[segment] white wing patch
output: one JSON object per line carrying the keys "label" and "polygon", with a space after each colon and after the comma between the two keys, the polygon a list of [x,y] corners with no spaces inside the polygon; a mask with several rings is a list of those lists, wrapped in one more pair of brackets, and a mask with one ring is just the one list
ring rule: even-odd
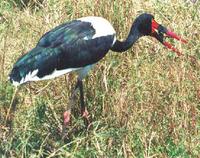
{"label": "white wing patch", "polygon": [[63,70],[57,70],[55,69],[52,74],[44,76],[45,77],[40,78],[37,76],[38,70],[38,69],[33,71],[32,73],[30,72],[23,78],[22,78],[20,82],[19,82],[12,80],[13,85],[16,86],[17,86],[24,83],[29,81],[33,81],[46,80],[54,78],[62,75],[68,73],[72,71],[77,71],[79,78],[79,79],[83,80],[82,79],[85,77],[95,64],[91,64],[93,65],[84,66],[86,67],[74,68],[70,68]]}
{"label": "white wing patch", "polygon": [[[45,76],[41,78],[37,77],[39,80],[46,80],[54,78],[60,76],[64,74],[66,74],[72,71],[75,71],[80,69],[82,68],[69,68],[67,69],[61,70],[57,70],[55,69],[52,74],[48,75]],[[34,81],[38,81],[36,80],[31,80]]]}
{"label": "white wing patch", "polygon": [[20,82],[26,82],[31,80],[35,78],[38,72],[38,69],[35,70],[31,72],[33,73],[29,72],[25,77],[24,79],[23,77],[23,81],[21,80]]}
{"label": "white wing patch", "polygon": [[75,71],[83,68],[68,68],[70,69],[58,70],[55,69],[52,74],[47,75],[41,78],[40,79],[37,75],[38,71],[38,69],[34,70],[32,73],[30,72],[23,78],[22,78],[20,82],[19,82],[12,80],[13,85],[16,86],[17,86],[26,82],[31,81],[47,80],[50,79],[57,77],[70,72],[73,71]]}
{"label": "white wing patch", "polygon": [[12,78],[12,84],[16,87],[20,85],[20,83],[16,81],[15,82]]}
{"label": "white wing patch", "polygon": [[39,77],[36,76],[38,72],[38,69],[34,70],[33,71],[28,73],[25,77],[22,78],[20,82],[19,82],[12,80],[12,82],[14,86],[17,86],[28,81],[32,81],[34,79]]}
{"label": "white wing patch", "polygon": [[88,17],[79,18],[78,20],[86,22],[90,22],[95,30],[96,32],[94,36],[93,35],[92,39],[103,36],[111,35],[115,35],[116,33],[116,32],[110,23],[105,19],[101,17],[90,16]]}

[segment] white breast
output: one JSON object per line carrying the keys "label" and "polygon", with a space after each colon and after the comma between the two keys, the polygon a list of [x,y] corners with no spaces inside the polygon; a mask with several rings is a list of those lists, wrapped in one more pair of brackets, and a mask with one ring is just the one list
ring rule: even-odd
{"label": "white breast", "polygon": [[111,22],[109,22],[105,19],[101,17],[90,16],[88,17],[84,17],[76,20],[78,20],[86,22],[90,22],[93,27],[95,30],[95,35],[92,37],[93,39],[98,37],[110,35],[115,35],[116,33],[116,32],[110,23]]}

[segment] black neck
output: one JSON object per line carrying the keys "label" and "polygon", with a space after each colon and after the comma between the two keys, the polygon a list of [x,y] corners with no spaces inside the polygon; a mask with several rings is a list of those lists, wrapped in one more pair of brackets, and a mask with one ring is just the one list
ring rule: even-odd
{"label": "black neck", "polygon": [[133,25],[126,40],[121,42],[122,41],[116,40],[116,41],[112,48],[111,49],[112,51],[119,52],[123,52],[127,50],[131,47],[132,47],[132,46],[141,36],[141,35],[138,30],[137,27],[137,25],[134,25],[133,23]]}

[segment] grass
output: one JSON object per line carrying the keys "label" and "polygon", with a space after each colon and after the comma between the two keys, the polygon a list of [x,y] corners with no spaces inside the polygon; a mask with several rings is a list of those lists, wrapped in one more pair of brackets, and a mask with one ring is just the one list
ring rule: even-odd
{"label": "grass", "polygon": [[[159,1],[155,0],[145,1],[98,1],[82,0],[78,1],[64,0],[22,1],[6,0],[0,0],[0,7],[0,131],[0,157],[185,157],[199,157],[200,153],[200,49],[200,22],[199,2],[193,3],[191,1],[177,0]],[[17,58],[35,46],[39,38],[47,31],[63,22],[89,15],[103,16],[112,23],[117,32],[118,39],[125,39],[135,17],[144,12],[155,14],[155,19],[189,41],[187,45],[183,45],[178,42],[172,42],[186,55],[179,57],[149,37],[141,38],[130,50],[122,54],[111,52],[101,61],[84,81],[86,101],[94,127],[88,131],[85,130],[83,121],[79,114],[79,105],[77,101],[73,109],[72,123],[66,131],[66,137],[62,140],[62,114],[65,109],[76,79],[76,75],[66,75],[53,80],[27,84],[20,88],[14,100],[12,101],[15,89],[7,80],[7,76]],[[12,108],[6,119],[10,104]],[[192,60],[189,56],[194,56],[197,60]]]}

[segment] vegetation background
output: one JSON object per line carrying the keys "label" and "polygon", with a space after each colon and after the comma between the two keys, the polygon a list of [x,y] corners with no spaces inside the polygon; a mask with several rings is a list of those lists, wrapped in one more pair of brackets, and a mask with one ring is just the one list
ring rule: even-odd
{"label": "vegetation background", "polygon": [[[0,0],[0,7],[0,157],[127,157],[200,157],[200,151],[200,26],[200,1],[178,0],[145,0],[141,1],[135,0],[98,0],[94,1],[90,0]],[[85,80],[85,96],[93,127],[87,131],[80,115],[78,101],[73,108],[73,116],[71,124],[65,132],[65,137],[61,134],[62,126],[62,115],[68,103],[71,92],[76,80],[76,75],[65,75],[54,80],[45,81],[23,85],[12,102],[15,91],[14,87],[7,81],[8,74],[17,58],[35,46],[40,37],[47,31],[64,22],[81,17],[90,15],[101,16],[109,20],[116,30],[118,39],[125,39],[136,16],[145,12],[152,13],[157,21],[187,39],[189,44],[183,45],[179,42],[169,40],[183,52],[184,56],[178,57],[172,52],[150,37],[142,37],[127,53],[119,54],[111,51],[104,59],[98,63]]]}

